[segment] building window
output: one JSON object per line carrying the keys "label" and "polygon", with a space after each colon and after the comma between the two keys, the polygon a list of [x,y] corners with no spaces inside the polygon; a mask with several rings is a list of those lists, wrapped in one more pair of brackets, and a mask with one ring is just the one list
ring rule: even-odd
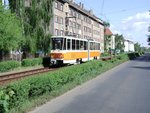
{"label": "building window", "polygon": [[78,19],[81,19],[81,14],[78,13]]}
{"label": "building window", "polygon": [[55,29],[55,35],[58,36],[59,36],[59,30],[57,29]]}
{"label": "building window", "polygon": [[73,11],[74,10],[70,9],[70,15],[73,16]]}
{"label": "building window", "polygon": [[55,4],[55,8],[58,9],[58,2],[56,0]]}
{"label": "building window", "polygon": [[64,35],[64,31],[62,29],[60,32],[61,37],[62,36]]}
{"label": "building window", "polygon": [[63,17],[60,17],[60,24],[63,24]]}
{"label": "building window", "polygon": [[60,10],[63,11],[63,4],[60,4]]}
{"label": "building window", "polygon": [[59,20],[57,15],[55,15],[55,22],[58,23],[58,19]]}
{"label": "building window", "polygon": [[74,10],[73,15],[75,18],[76,16],[76,12]]}
{"label": "building window", "polygon": [[77,29],[81,29],[81,25],[77,23],[76,26]]}
{"label": "building window", "polygon": [[75,28],[76,27],[76,23],[74,21],[73,23],[73,27]]}

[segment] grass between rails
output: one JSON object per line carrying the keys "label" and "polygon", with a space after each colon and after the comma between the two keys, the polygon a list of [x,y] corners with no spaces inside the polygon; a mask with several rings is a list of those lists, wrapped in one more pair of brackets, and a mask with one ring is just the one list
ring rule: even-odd
{"label": "grass between rails", "polygon": [[91,61],[80,65],[76,65],[68,67],[65,67],[57,71],[44,74],[41,74],[41,76],[31,77],[20,80],[10,84],[8,86],[0,88],[0,99],[2,104],[0,104],[1,108],[0,113],[8,113],[6,112],[13,113],[21,113],[26,112],[32,109],[36,106],[42,105],[44,103],[58,96],[83,83],[93,78],[94,78],[104,72],[128,60],[128,59],[127,55],[123,55],[108,61],[101,61],[99,60],[95,61]]}

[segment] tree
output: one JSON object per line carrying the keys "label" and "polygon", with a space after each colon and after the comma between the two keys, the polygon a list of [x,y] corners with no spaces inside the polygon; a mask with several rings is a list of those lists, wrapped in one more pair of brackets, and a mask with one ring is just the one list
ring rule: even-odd
{"label": "tree", "polygon": [[137,52],[141,52],[142,51],[141,46],[139,43],[137,43],[133,46],[135,47],[135,51]]}
{"label": "tree", "polygon": [[37,51],[43,51],[45,54],[49,52],[50,44],[50,39],[51,35],[49,32],[50,21],[52,17],[52,4],[54,0],[30,0],[30,6],[25,6],[25,0],[9,0],[11,10],[17,14],[18,16],[22,21],[22,27],[24,30],[25,37],[26,39],[26,44],[25,42],[23,49],[31,53],[35,53]]}
{"label": "tree", "polygon": [[103,25],[104,23],[104,28],[106,28],[110,27],[110,23],[105,21],[104,21]]}
{"label": "tree", "polygon": [[122,52],[124,51],[124,47],[125,47],[124,43],[124,39],[123,35],[116,34],[115,37],[115,50],[118,50]]}
{"label": "tree", "polygon": [[150,35],[146,36],[148,37],[147,42],[150,42]]}
{"label": "tree", "polygon": [[[104,37],[104,50],[107,51],[108,51],[108,45],[110,44],[111,38],[112,35],[109,35],[105,34]],[[110,27],[110,23],[105,21],[104,22],[104,34],[109,27]]]}
{"label": "tree", "polygon": [[16,15],[10,12],[10,10],[4,8],[6,7],[2,6],[1,2],[0,4],[0,53],[2,53],[15,49],[20,48],[20,47],[24,40],[24,37],[22,33],[22,29],[20,20],[16,17]]}
{"label": "tree", "polygon": [[109,46],[111,39],[111,35],[104,35],[104,50],[107,51],[109,50],[108,46]]}

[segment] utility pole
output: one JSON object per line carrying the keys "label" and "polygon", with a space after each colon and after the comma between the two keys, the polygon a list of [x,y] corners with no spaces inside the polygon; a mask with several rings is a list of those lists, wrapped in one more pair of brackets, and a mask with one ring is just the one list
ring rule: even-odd
{"label": "utility pole", "polygon": [[[148,45],[150,45],[150,25],[149,23],[148,32],[149,32],[147,42],[148,40]],[[150,14],[150,9],[149,11],[149,16]]]}

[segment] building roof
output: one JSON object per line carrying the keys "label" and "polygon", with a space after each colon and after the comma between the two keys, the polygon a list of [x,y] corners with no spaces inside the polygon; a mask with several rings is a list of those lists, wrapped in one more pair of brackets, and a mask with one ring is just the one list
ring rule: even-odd
{"label": "building roof", "polygon": [[102,25],[104,25],[103,22],[103,20],[102,20],[93,14],[92,10],[89,10],[89,11],[85,9],[84,8],[84,4],[80,2],[80,4],[75,3],[73,0],[58,0],[61,1],[66,2],[72,7],[86,15],[92,19],[93,19]]}
{"label": "building roof", "polygon": [[109,36],[113,35],[113,34],[109,28],[105,28],[104,34]]}

